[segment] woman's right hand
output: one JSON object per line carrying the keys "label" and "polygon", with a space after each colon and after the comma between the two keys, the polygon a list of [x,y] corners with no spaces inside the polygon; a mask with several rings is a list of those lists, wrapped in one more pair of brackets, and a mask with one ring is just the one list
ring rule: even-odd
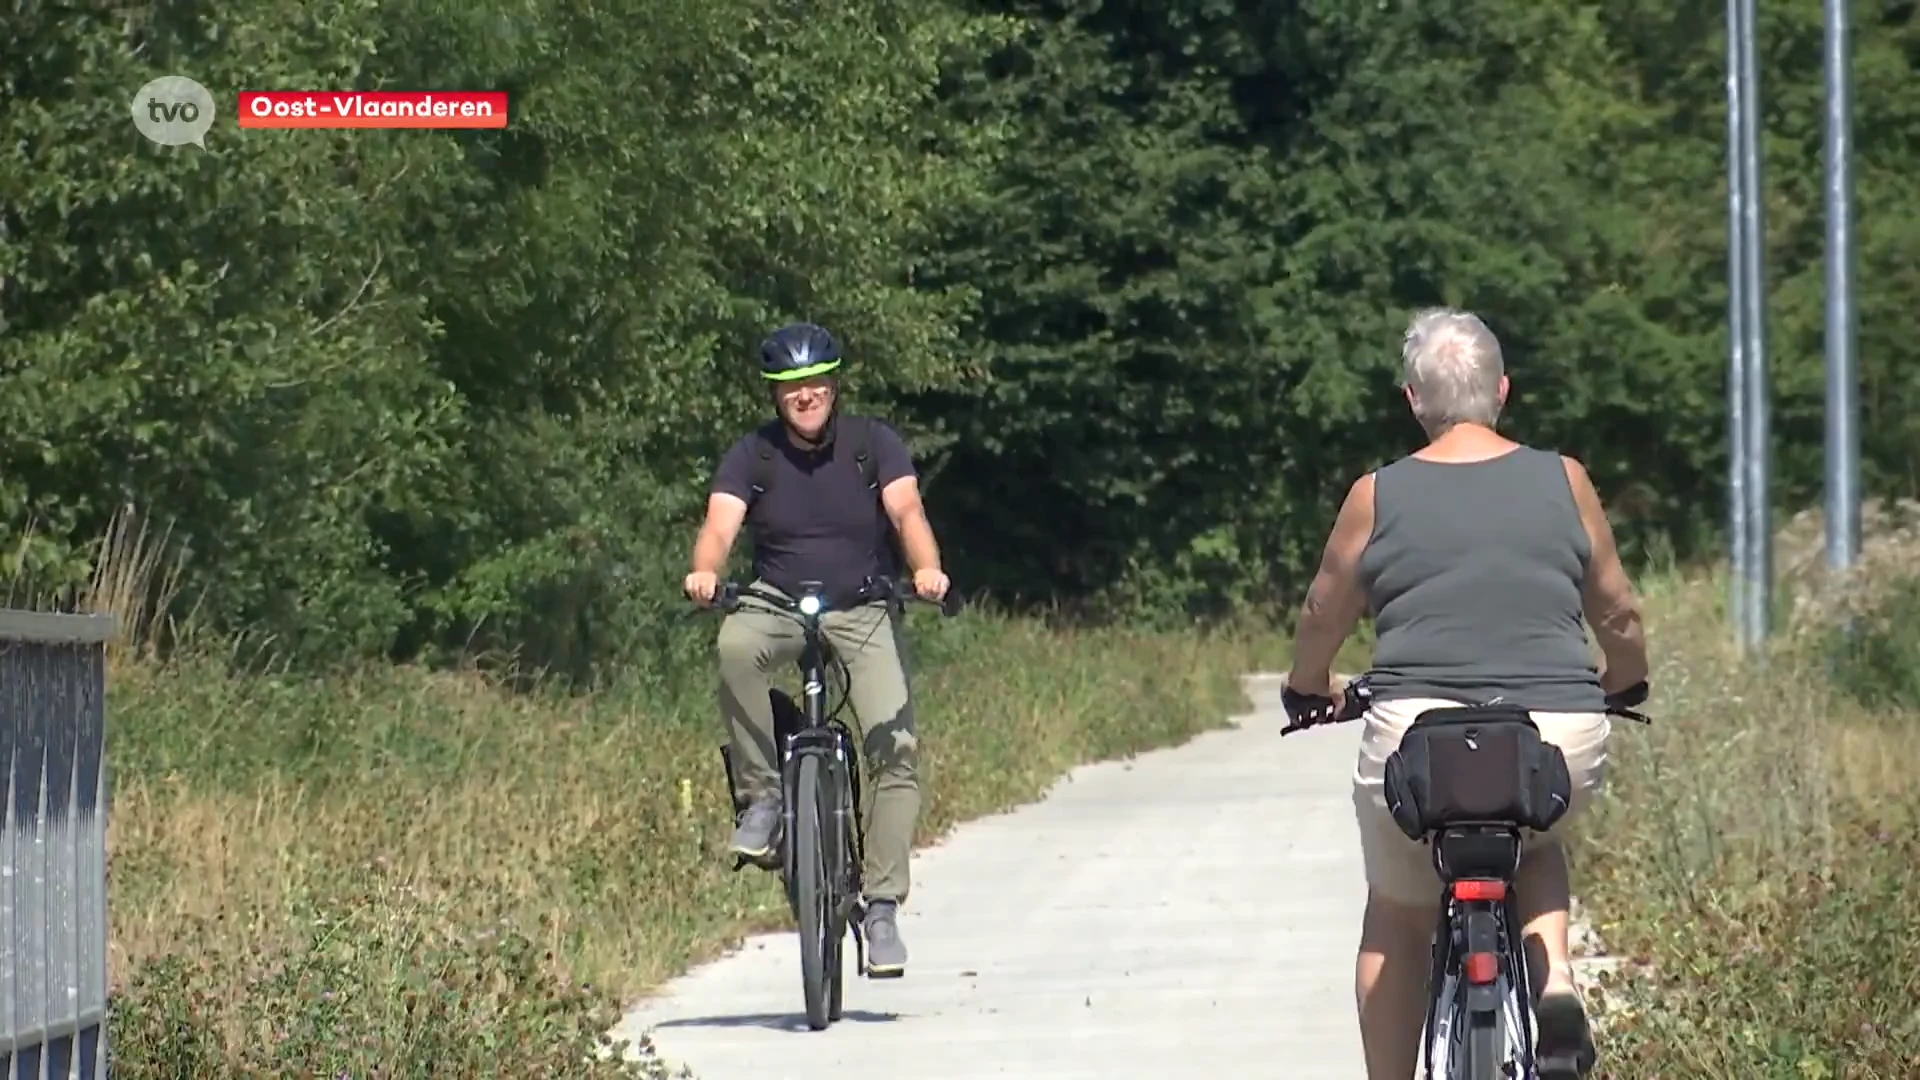
{"label": "woman's right hand", "polygon": [[1606,690],[1606,681],[1603,676],[1602,685],[1606,705],[1613,709],[1632,709],[1646,701],[1650,693],[1648,681],[1644,678],[1627,686],[1612,690]]}

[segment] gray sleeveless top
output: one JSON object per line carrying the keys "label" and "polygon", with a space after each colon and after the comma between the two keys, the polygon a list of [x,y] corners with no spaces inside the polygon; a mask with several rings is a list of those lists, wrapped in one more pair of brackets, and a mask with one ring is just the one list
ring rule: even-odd
{"label": "gray sleeveless top", "polygon": [[1496,698],[1541,711],[1598,712],[1605,706],[1584,630],[1581,593],[1590,547],[1559,454],[1523,446],[1500,457],[1475,463],[1433,463],[1408,456],[1375,472],[1375,523],[1358,568],[1378,632],[1371,679],[1378,700],[1428,697],[1477,702]]}

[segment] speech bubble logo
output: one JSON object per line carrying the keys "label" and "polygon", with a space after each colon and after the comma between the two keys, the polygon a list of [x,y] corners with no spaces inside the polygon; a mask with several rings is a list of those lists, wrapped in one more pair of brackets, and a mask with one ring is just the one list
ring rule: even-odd
{"label": "speech bubble logo", "polygon": [[206,149],[204,139],[215,119],[214,99],[205,87],[192,79],[180,76],[165,76],[147,83],[136,93],[130,107],[133,123],[143,136],[156,144],[172,146],[190,144]]}

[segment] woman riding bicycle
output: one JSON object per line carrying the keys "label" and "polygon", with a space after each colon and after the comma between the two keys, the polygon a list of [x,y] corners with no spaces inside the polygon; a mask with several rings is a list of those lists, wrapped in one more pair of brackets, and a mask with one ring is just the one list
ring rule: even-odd
{"label": "woman riding bicycle", "polygon": [[[1573,781],[1572,818],[1602,790],[1610,723],[1604,712],[1608,695],[1642,683],[1649,672],[1640,612],[1599,498],[1579,461],[1512,442],[1493,430],[1510,391],[1498,340],[1477,316],[1450,309],[1432,309],[1412,319],[1403,347],[1405,397],[1429,439],[1425,448],[1356,480],[1338,514],[1299,620],[1288,695],[1329,695],[1334,655],[1365,609],[1375,615],[1377,642],[1369,679],[1373,689],[1352,784],[1368,890],[1356,968],[1356,996],[1369,1080],[1408,1080],[1417,1068],[1435,907],[1441,886],[1428,851],[1396,827],[1383,796],[1384,764],[1418,714],[1430,708],[1499,700],[1530,709],[1543,739],[1562,749]],[[1568,955],[1568,866],[1555,834],[1531,834],[1513,885],[1535,982],[1540,1053],[1578,1057],[1583,1075],[1595,1056]],[[1594,630],[1607,667],[1595,672],[1582,617]]]}

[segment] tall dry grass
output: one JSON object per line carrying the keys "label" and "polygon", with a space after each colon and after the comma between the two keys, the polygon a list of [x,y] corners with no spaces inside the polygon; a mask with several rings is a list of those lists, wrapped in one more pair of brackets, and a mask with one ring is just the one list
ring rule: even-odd
{"label": "tall dry grass", "polygon": [[[638,1068],[590,1057],[624,1001],[753,930],[784,925],[788,918],[778,885],[763,873],[734,874],[720,852],[730,825],[708,669],[649,671],[596,696],[513,692],[485,675],[378,666],[322,678],[275,672],[245,674],[174,615],[178,578],[166,540],[129,513],[101,541],[87,587],[39,597],[43,605],[113,613],[120,622],[109,689],[111,962],[117,1075],[129,1080],[274,1076],[605,1077],[636,1075]],[[1240,708],[1237,675],[1283,653],[1261,634],[1173,635],[1050,629],[1040,622],[975,610],[956,620],[914,615],[915,676],[926,788],[920,839],[929,841],[956,822],[1032,798],[1072,764],[1176,742]],[[710,640],[713,622],[688,622],[681,632]]]}
{"label": "tall dry grass", "polygon": [[[1727,589],[1722,576],[1668,577],[1649,586],[1655,727],[1618,726],[1611,754],[1610,797],[1596,807],[1575,850],[1576,885],[1599,915],[1601,934],[1611,947],[1652,971],[1594,995],[1615,1007],[1599,1075],[1619,1080],[1809,1078],[1904,1080],[1920,1075],[1920,761],[1920,699],[1874,691],[1913,678],[1878,658],[1920,651],[1920,546],[1895,515],[1875,515],[1860,573],[1832,581],[1819,569],[1817,517],[1798,520],[1781,535],[1782,620],[1764,658],[1743,659],[1721,614]],[[1834,629],[1849,614],[1856,624],[1851,640]]]}
{"label": "tall dry grass", "polygon": [[178,611],[185,550],[173,541],[171,524],[155,532],[149,519],[132,504],[122,504],[112,515],[103,534],[83,554],[87,568],[78,583],[60,580],[74,575],[64,572],[50,572],[36,563],[38,530],[31,522],[21,532],[8,559],[0,565],[0,605],[18,609],[107,615],[113,619],[114,631],[106,646],[110,673],[119,673],[130,661],[155,660],[180,626],[191,621],[193,610]]}

